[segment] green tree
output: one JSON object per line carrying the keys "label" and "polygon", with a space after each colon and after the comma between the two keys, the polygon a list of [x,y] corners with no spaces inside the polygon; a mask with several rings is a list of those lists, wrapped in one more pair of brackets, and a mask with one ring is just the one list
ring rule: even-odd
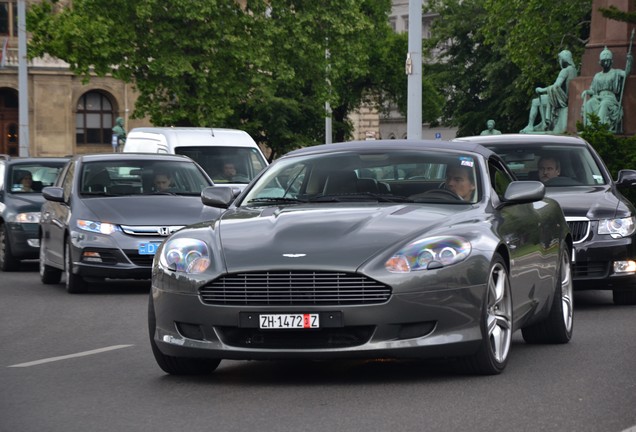
{"label": "green tree", "polygon": [[495,119],[498,128],[504,132],[517,132],[526,124],[531,99],[535,96],[534,88],[553,83],[560,69],[557,60],[557,53],[563,49],[570,49],[578,60],[589,31],[586,23],[591,11],[591,0],[444,0],[431,0],[428,5],[432,11],[440,14],[440,18],[434,22],[431,39],[426,42],[433,63],[435,80],[444,90],[447,100],[443,113],[444,122],[458,127],[458,136],[478,134],[489,117]]}
{"label": "green tree", "polygon": [[100,76],[108,74],[134,85],[140,94],[133,117],[149,117],[154,125],[221,126],[242,128],[272,149],[275,156],[297,147],[324,142],[325,101],[333,107],[335,136],[339,140],[346,139],[352,129],[346,117],[367,98],[381,92],[382,79],[376,77],[376,62],[387,60],[378,54],[391,33],[387,18],[391,0],[247,0],[243,8],[234,0],[77,0],[70,3],[45,0],[30,7],[27,25],[32,35],[28,54],[33,57],[49,54],[68,62],[73,71],[87,80],[94,74]]}

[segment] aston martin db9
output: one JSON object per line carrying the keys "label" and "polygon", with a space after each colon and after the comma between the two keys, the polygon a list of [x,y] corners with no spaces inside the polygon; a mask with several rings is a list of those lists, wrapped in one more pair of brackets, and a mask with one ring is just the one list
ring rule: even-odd
{"label": "aston martin db9", "polygon": [[224,211],[218,218],[184,228],[170,236],[159,248],[154,260],[148,320],[151,347],[158,365],[169,374],[200,374],[213,372],[222,359],[414,358],[453,357],[472,373],[495,374],[503,371],[509,358],[512,334],[519,329],[527,343],[567,343],[573,330],[570,231],[558,203],[544,197],[544,184],[536,181],[517,181],[500,156],[478,145],[394,140],[354,142],[315,146],[291,152],[275,161],[237,197],[231,189],[218,186],[202,191],[203,203]]}

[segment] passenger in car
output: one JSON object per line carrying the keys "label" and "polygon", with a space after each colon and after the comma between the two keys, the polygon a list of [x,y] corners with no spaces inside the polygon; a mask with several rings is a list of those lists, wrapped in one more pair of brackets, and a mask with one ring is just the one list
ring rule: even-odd
{"label": "passenger in car", "polygon": [[544,183],[560,175],[560,162],[556,157],[552,156],[542,156],[538,162],[538,170],[539,180]]}

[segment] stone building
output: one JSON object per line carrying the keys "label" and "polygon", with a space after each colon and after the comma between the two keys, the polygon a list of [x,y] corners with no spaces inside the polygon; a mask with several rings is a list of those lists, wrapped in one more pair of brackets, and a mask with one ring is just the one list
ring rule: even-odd
{"label": "stone building", "polygon": [[[88,84],[83,84],[81,79],[70,72],[67,64],[52,58],[29,60],[27,78],[29,126],[29,156],[56,156],[80,153],[111,152],[111,131],[115,118],[120,116],[126,119],[126,129],[149,124],[143,121],[128,121],[128,115],[132,112],[136,97],[130,86],[111,78],[92,78]],[[3,46],[0,73],[0,154],[19,155],[19,103],[17,0],[0,0],[0,42]]]}

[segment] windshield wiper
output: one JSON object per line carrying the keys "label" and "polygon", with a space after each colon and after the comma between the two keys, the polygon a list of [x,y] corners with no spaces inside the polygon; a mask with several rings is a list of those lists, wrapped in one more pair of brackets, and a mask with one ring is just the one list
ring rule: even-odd
{"label": "windshield wiper", "polygon": [[247,202],[251,204],[254,203],[269,203],[273,202],[292,203],[304,203],[308,201],[295,198],[285,197],[259,197],[252,199]]}
{"label": "windshield wiper", "polygon": [[371,200],[379,202],[410,202],[412,201],[402,196],[378,194],[368,192],[364,192],[362,193],[324,194],[315,196],[311,200],[311,202],[335,202],[358,201],[371,201]]}

